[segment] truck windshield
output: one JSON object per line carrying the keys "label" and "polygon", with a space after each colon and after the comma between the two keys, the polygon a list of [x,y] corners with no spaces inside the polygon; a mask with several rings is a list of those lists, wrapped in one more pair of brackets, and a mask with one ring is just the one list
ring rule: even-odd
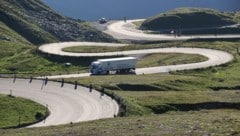
{"label": "truck windshield", "polygon": [[96,69],[98,66],[98,64],[96,63],[92,63],[91,66],[92,69]]}
{"label": "truck windshield", "polygon": [[92,69],[96,69],[97,66],[96,65],[92,65]]}

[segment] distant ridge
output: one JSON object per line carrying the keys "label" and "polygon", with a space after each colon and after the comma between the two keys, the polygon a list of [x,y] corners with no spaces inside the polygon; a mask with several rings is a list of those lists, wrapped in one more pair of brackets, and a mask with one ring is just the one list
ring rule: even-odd
{"label": "distant ridge", "polygon": [[33,44],[38,45],[46,43],[62,41],[99,41],[110,42],[114,41],[112,37],[105,34],[91,27],[86,22],[79,20],[72,19],[61,15],[54,11],[39,0],[0,0],[0,21],[6,25],[11,29],[16,32],[27,40]]}
{"label": "distant ridge", "polygon": [[144,21],[140,27],[140,28],[145,29],[152,30],[171,29],[177,29],[192,28],[211,27],[227,25],[231,25],[236,23],[233,19],[233,18],[223,13],[216,10],[201,8],[179,8],[181,9],[177,9],[170,11],[154,16]]}

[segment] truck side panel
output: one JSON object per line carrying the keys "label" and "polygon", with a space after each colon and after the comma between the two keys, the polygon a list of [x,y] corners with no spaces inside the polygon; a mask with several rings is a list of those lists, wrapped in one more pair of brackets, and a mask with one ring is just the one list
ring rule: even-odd
{"label": "truck side panel", "polygon": [[113,71],[119,72],[121,73],[130,72],[130,70],[134,70],[136,66],[137,59],[133,57],[126,57],[122,58],[118,58],[106,59],[101,59],[92,63],[91,66],[92,66],[90,70],[92,74],[108,74],[108,72]]}
{"label": "truck side panel", "polygon": [[111,71],[124,69],[128,69],[135,68],[136,66],[136,60],[132,59],[128,60],[122,60],[114,61],[110,61],[106,62],[108,61],[101,62],[103,70]]}

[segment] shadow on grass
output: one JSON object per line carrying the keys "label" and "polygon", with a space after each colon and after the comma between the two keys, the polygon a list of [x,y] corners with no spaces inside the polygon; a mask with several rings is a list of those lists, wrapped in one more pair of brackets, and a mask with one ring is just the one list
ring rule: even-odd
{"label": "shadow on grass", "polygon": [[151,90],[158,91],[166,91],[167,89],[159,87],[159,86],[150,85],[146,84],[118,84],[117,87],[121,90],[125,90],[140,91],[147,91],[145,90],[153,91]]}
{"label": "shadow on grass", "polygon": [[150,106],[146,106],[149,108],[156,114],[160,114],[165,113],[169,111],[198,111],[203,109],[207,110],[222,109],[235,109],[240,110],[240,103],[236,103],[220,102],[203,102],[205,103],[188,104],[166,104]]}
{"label": "shadow on grass", "polygon": [[92,62],[97,60],[98,59],[110,58],[123,57],[122,55],[111,56],[95,57],[80,57],[62,56],[56,55],[45,53],[38,51],[37,52],[38,54],[43,57],[49,60],[50,61],[60,63],[66,63],[68,62],[74,65],[79,66],[85,66],[85,67],[90,65],[91,63]]}
{"label": "shadow on grass", "polygon": [[223,86],[221,87],[211,87],[209,88],[215,91],[226,90],[240,90],[240,86],[229,86],[231,87],[227,86]]}

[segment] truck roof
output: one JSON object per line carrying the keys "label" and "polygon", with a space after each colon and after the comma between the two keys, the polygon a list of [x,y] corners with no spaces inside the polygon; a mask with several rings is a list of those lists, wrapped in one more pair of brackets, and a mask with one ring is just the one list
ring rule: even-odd
{"label": "truck roof", "polygon": [[97,60],[103,62],[108,61],[114,61],[127,60],[136,60],[136,58],[134,57],[123,57],[119,58],[115,58],[103,59],[101,59]]}

